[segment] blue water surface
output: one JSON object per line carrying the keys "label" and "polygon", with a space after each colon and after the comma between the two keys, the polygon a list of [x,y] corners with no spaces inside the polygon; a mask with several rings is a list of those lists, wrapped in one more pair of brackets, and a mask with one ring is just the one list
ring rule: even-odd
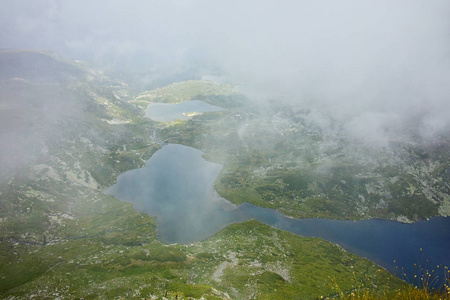
{"label": "blue water surface", "polygon": [[106,193],[133,204],[135,209],[155,217],[158,224],[158,238],[165,243],[188,243],[205,239],[232,223],[253,219],[280,229],[289,231],[302,236],[319,237],[338,244],[348,251],[369,259],[402,278],[403,272],[409,280],[414,274],[414,263],[420,264],[431,271],[438,265],[450,266],[450,218],[437,217],[430,220],[408,224],[392,221],[376,219],[360,221],[349,221],[322,219],[294,219],[286,216],[275,210],[255,206],[249,203],[236,206],[214,193],[213,184],[222,166],[203,159],[201,151],[183,145],[169,144],[156,152],[147,162],[146,166],[140,169],[129,171],[119,176],[116,184],[107,189]]}

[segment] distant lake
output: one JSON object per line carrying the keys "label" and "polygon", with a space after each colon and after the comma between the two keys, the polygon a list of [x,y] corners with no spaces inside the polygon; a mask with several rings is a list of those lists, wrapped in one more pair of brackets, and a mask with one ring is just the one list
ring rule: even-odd
{"label": "distant lake", "polygon": [[[319,237],[338,244],[348,251],[371,260],[392,272],[396,266],[405,268],[404,272],[411,278],[414,265],[421,258],[420,264],[426,265],[433,270],[437,264],[450,266],[450,218],[434,218],[429,221],[422,221],[411,224],[376,219],[353,222],[347,221],[320,219],[292,219],[272,209],[258,207],[248,203],[236,206],[216,194],[213,189],[214,181],[223,166],[203,160],[201,151],[183,145],[169,144],[157,151],[147,162],[145,167],[127,172],[119,176],[116,183],[104,192],[123,201],[132,203],[135,209],[155,217],[158,224],[159,239],[165,243],[187,243],[205,239],[230,224],[251,219],[255,219],[263,223],[304,236]],[[423,249],[421,254],[419,248]]]}
{"label": "distant lake", "polygon": [[169,103],[150,103],[147,107],[145,116],[155,121],[162,122],[166,122],[178,119],[179,120],[186,120],[189,118],[184,114],[188,113],[201,112],[208,112],[219,111],[223,110],[223,108],[209,104],[199,100],[193,100],[189,101],[175,104]]}

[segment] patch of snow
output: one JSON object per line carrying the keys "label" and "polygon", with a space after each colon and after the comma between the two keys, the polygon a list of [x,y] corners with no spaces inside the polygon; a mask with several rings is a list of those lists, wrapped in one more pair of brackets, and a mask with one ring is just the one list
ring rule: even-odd
{"label": "patch of snow", "polygon": [[109,124],[113,125],[122,124],[127,124],[131,122],[129,121],[128,121],[117,119],[113,118],[115,119],[110,120],[102,119],[102,121],[104,121]]}

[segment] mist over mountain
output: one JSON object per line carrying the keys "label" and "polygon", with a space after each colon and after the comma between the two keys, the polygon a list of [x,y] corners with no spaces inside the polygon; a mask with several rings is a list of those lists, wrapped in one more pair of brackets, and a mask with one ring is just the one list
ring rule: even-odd
{"label": "mist over mountain", "polygon": [[106,105],[101,102],[110,101],[110,105],[116,102],[128,105],[117,99],[121,97],[121,91],[126,85],[120,81],[109,79],[100,72],[88,68],[82,64],[72,62],[54,53],[47,51],[13,50],[0,50],[0,144],[0,181],[7,181],[18,173],[26,173],[31,164],[48,160],[54,147],[61,147],[60,152],[71,152],[63,147],[70,147],[64,142],[75,143],[81,135],[90,136],[99,136],[98,132],[93,129],[98,122],[102,122],[101,118],[110,119],[114,117],[108,115]]}
{"label": "mist over mountain", "polygon": [[[186,208],[173,218],[198,219],[199,213],[211,217],[206,205],[212,200],[228,212],[245,202],[284,218],[305,218],[359,220],[377,218],[408,223],[450,214],[450,38],[450,2],[444,0],[399,2],[387,1],[209,1],[205,0],[95,1],[38,0],[31,2],[4,0],[0,6],[0,297],[83,298],[145,297],[149,298],[188,299],[281,299],[335,297],[337,282],[346,296],[365,285],[377,295],[397,295],[397,288],[413,288],[376,265],[323,240],[292,235],[255,221],[232,225],[206,239],[188,244],[163,245],[161,219],[151,217],[155,211],[139,212],[138,208],[104,193],[123,173],[143,167],[155,153],[171,143],[200,150],[203,159],[222,165],[217,178],[195,165],[186,164],[196,175],[179,175],[188,182],[187,188],[171,188],[175,177],[153,169],[155,190],[174,190],[177,200],[186,200]],[[159,121],[147,113],[163,114],[150,104],[169,106],[192,100],[224,108],[215,112],[197,111],[177,112],[183,120]],[[192,207],[190,199],[199,199],[188,183],[197,182],[202,193],[204,185],[197,181],[202,176],[215,183],[202,208]],[[424,248],[449,261],[445,249],[425,237]],[[448,233],[447,218],[435,218],[436,229],[428,235]],[[165,194],[159,204],[169,206],[162,211],[175,215]],[[150,186],[144,177],[141,187],[130,189],[141,190]],[[389,253],[393,245],[379,246]],[[148,202],[146,196],[137,196],[138,201]],[[196,230],[187,224],[183,229]]]}
{"label": "mist over mountain", "polygon": [[30,4],[14,1],[2,1],[0,46],[11,48],[43,48],[55,50],[72,58],[89,60],[117,75],[130,80],[139,89],[153,87],[190,78],[200,78],[205,74],[227,75],[261,105],[269,98],[295,105],[309,105],[339,120],[343,122],[342,129],[356,138],[370,139],[370,143],[385,146],[389,140],[397,138],[408,130],[421,138],[432,139],[441,134],[448,134],[450,107],[450,42],[448,37],[450,5],[447,1],[411,1],[404,3],[389,1],[284,1],[277,3],[270,1],[130,1],[126,3],[119,1],[79,1],[75,3],[39,0]]}
{"label": "mist over mountain", "polygon": [[0,50],[0,89],[1,93],[0,100],[0,141],[2,146],[0,150],[0,164],[2,168],[0,174],[10,176],[13,171],[19,169],[28,163],[43,155],[46,151],[45,141],[53,138],[59,124],[63,119],[81,115],[80,101],[76,98],[81,96],[67,87],[72,78],[84,76],[84,72],[73,65],[55,60],[44,53],[24,51]]}

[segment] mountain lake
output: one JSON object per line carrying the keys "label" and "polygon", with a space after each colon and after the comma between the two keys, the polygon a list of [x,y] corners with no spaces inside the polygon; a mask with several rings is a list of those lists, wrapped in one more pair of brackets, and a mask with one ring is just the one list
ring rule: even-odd
{"label": "mountain lake", "polygon": [[401,277],[413,278],[414,270],[414,263],[420,264],[430,270],[435,270],[437,265],[450,266],[450,218],[438,217],[410,224],[378,219],[358,221],[348,221],[325,219],[296,219],[286,216],[275,210],[259,207],[246,203],[237,206],[218,196],[213,189],[214,181],[223,166],[204,160],[201,151],[190,147],[176,144],[168,144],[156,152],[147,162],[145,167],[127,172],[119,176],[116,183],[105,191],[105,193],[132,204],[137,211],[146,213],[155,217],[158,225],[158,238],[165,243],[188,243],[205,239],[232,223],[253,219],[280,229],[289,231],[302,236],[322,238],[339,245],[348,251],[360,256],[365,257]]}

